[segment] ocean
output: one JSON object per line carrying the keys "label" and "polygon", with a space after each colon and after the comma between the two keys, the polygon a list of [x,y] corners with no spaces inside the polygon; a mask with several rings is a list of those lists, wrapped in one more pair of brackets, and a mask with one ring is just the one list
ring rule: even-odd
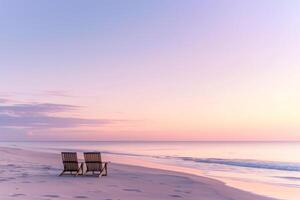
{"label": "ocean", "polygon": [[127,142],[108,141],[104,142],[99,141],[95,142],[77,141],[75,142],[0,142],[1,146],[19,147],[51,152],[70,151],[84,152],[85,151],[101,151],[104,155],[118,156],[124,158],[128,158],[138,160],[137,165],[143,162],[160,164],[152,166],[164,166],[164,169],[174,169],[176,166],[184,172],[201,175],[220,180],[229,185],[248,191],[281,199],[296,200],[300,200],[300,142],[193,142],[145,142],[141,141]]}

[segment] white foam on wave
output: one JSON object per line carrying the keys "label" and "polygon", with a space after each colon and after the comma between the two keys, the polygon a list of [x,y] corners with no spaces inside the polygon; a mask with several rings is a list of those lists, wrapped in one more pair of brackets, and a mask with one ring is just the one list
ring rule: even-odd
{"label": "white foam on wave", "polygon": [[268,169],[276,170],[291,171],[300,171],[300,163],[291,163],[281,162],[263,161],[257,160],[237,159],[231,159],[211,158],[203,158],[183,157],[179,157],[183,160],[188,161],[192,161],[201,163],[205,163],[218,164],[234,166],[243,167],[253,168]]}

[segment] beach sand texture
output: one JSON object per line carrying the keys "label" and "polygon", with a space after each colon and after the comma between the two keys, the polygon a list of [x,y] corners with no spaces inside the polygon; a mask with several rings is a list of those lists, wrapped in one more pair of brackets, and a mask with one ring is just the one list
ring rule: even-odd
{"label": "beach sand texture", "polygon": [[156,199],[161,200],[175,199],[196,200],[270,200],[271,198],[264,197],[230,187],[219,181],[203,177],[181,173],[142,167],[111,163],[109,165],[109,172],[108,176],[99,178],[88,176],[80,176],[76,177],[68,176],[59,177],[58,175],[62,170],[61,158],[59,154],[31,151],[14,148],[0,147],[0,200],[12,199],[33,200],[40,199],[44,200],[57,199],[82,199],[117,200],[121,199],[136,200]]}

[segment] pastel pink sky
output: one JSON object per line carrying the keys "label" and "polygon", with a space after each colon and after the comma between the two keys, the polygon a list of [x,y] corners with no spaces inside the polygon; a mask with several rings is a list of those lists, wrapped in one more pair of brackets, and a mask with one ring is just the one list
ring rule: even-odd
{"label": "pastel pink sky", "polygon": [[0,54],[0,140],[300,140],[300,8],[300,1],[227,1],[183,1],[146,1],[72,1],[72,8],[69,1],[29,1],[25,3],[10,1],[1,1],[0,6],[1,43]]}

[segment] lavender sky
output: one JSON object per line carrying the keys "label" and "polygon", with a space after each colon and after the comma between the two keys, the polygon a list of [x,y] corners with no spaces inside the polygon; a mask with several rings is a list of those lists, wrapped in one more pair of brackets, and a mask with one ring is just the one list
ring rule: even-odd
{"label": "lavender sky", "polygon": [[30,0],[24,1],[0,0],[0,140],[300,140],[300,0],[258,0],[240,1],[190,0],[114,0],[80,1]]}

